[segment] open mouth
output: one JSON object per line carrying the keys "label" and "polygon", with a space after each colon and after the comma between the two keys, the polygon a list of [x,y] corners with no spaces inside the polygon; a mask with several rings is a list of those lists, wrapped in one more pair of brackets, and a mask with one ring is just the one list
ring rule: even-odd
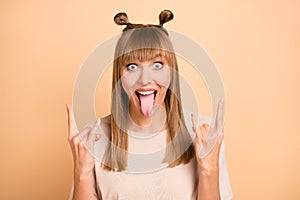
{"label": "open mouth", "polygon": [[155,100],[155,99],[157,92],[156,90],[142,91],[138,91],[138,89],[135,93],[136,95],[139,100],[139,101],[141,105],[141,98],[148,96],[149,96],[150,99],[150,96],[153,96],[153,100]]}
{"label": "open mouth", "polygon": [[157,92],[158,91],[151,89],[153,90],[137,90],[135,93],[139,101],[142,113],[146,116],[150,116],[152,110],[153,104],[154,106],[155,99]]}

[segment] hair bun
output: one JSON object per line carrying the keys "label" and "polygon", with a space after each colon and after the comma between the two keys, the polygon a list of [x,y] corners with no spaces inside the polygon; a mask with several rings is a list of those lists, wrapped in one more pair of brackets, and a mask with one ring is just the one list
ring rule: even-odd
{"label": "hair bun", "polygon": [[130,24],[126,13],[122,12],[121,12],[117,14],[116,14],[114,18],[115,23],[119,25],[126,25]]}
{"label": "hair bun", "polygon": [[161,11],[161,12],[159,16],[159,21],[161,26],[163,26],[163,24],[173,19],[174,18],[174,14],[169,10],[165,10]]}

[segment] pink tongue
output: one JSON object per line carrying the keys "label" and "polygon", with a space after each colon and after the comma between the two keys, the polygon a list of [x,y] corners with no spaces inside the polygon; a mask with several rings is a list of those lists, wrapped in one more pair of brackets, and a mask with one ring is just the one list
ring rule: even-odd
{"label": "pink tongue", "polygon": [[139,96],[141,104],[142,111],[145,116],[150,116],[151,111],[153,106],[154,98],[154,93],[153,93],[149,95],[141,95]]}

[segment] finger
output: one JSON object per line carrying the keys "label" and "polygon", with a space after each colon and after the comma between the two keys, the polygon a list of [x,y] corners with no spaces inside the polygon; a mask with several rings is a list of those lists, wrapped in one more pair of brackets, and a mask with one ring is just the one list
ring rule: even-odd
{"label": "finger", "polygon": [[223,99],[221,99],[218,104],[217,112],[216,116],[215,125],[215,129],[218,130],[219,130],[219,128],[223,125],[223,121],[224,107]]}
{"label": "finger", "polygon": [[200,130],[197,122],[196,121],[196,116],[193,114],[191,114],[192,126],[193,131],[197,134],[198,132],[199,134]]}
{"label": "finger", "polygon": [[196,132],[196,136],[195,139],[196,143],[201,144],[202,144],[202,137],[200,129],[197,134]]}
{"label": "finger", "polygon": [[68,138],[70,139],[75,136],[79,132],[77,127],[75,119],[73,110],[70,104],[67,104],[66,106],[68,114],[68,129],[69,127],[68,135],[69,133]]}
{"label": "finger", "polygon": [[216,144],[214,148],[217,150],[218,154],[219,155],[222,143],[224,139],[224,132],[223,129],[217,140]]}
{"label": "finger", "polygon": [[202,124],[202,126],[206,129],[204,130],[209,131],[210,126],[207,124]]}
{"label": "finger", "polygon": [[[98,126],[99,130],[98,129],[95,135],[95,141],[97,141],[102,137],[103,131],[101,128],[100,123],[101,125],[101,119],[99,118],[98,117],[99,121],[97,121]],[[96,134],[99,133],[101,134]]]}
{"label": "finger", "polygon": [[88,127],[82,131],[79,136],[80,138],[80,146],[85,148],[86,150],[93,151],[93,143],[90,142],[89,139],[92,129],[93,128]]}
{"label": "finger", "polygon": [[201,125],[203,126],[207,134],[206,136],[210,135],[214,135],[215,132],[213,131],[216,129],[213,129],[209,126],[211,125],[205,124]]}
{"label": "finger", "polygon": [[88,127],[84,128],[79,134],[78,132],[78,136],[81,141],[81,142],[86,143],[87,141],[87,139],[88,135],[92,128]]}
{"label": "finger", "polygon": [[[191,114],[192,128],[194,129],[195,125],[195,115],[193,114]],[[196,130],[192,130],[194,131]]]}
{"label": "finger", "polygon": [[193,142],[192,140],[194,148],[197,150],[199,145],[200,145],[201,142],[199,141],[201,140],[199,136],[200,135],[196,133],[196,129],[195,131],[193,126],[193,131],[195,135],[194,134]]}
{"label": "finger", "polygon": [[201,149],[203,145],[202,144],[200,137],[199,139],[199,134],[196,134],[195,141],[194,139],[193,144],[195,151],[195,152],[198,158]]}
{"label": "finger", "polygon": [[219,136],[218,141],[219,145],[221,145],[223,140],[224,140],[224,128],[223,128],[220,135]]}
{"label": "finger", "polygon": [[96,139],[96,134],[100,128],[99,126],[100,124],[100,118],[97,118],[96,122],[91,130],[88,135],[87,142],[89,145],[93,145]]}
{"label": "finger", "polygon": [[204,142],[208,134],[208,130],[205,130],[207,129],[203,126],[200,126],[201,136],[201,141]]}
{"label": "finger", "polygon": [[101,135],[100,134],[96,134],[95,141],[98,141],[101,137]]}
{"label": "finger", "polygon": [[212,151],[208,154],[212,154],[215,155],[218,159],[220,154],[221,148],[221,147],[224,137],[223,130],[222,132],[217,139],[216,144],[215,142],[215,146],[214,144]]}

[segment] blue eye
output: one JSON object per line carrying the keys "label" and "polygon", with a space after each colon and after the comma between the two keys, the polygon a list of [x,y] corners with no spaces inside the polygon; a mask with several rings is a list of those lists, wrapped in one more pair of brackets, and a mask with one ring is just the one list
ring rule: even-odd
{"label": "blue eye", "polygon": [[163,63],[161,62],[155,62],[153,66],[155,69],[161,69],[163,67]]}
{"label": "blue eye", "polygon": [[131,63],[127,65],[127,69],[130,71],[134,71],[138,69],[138,66],[136,64],[132,63]]}

